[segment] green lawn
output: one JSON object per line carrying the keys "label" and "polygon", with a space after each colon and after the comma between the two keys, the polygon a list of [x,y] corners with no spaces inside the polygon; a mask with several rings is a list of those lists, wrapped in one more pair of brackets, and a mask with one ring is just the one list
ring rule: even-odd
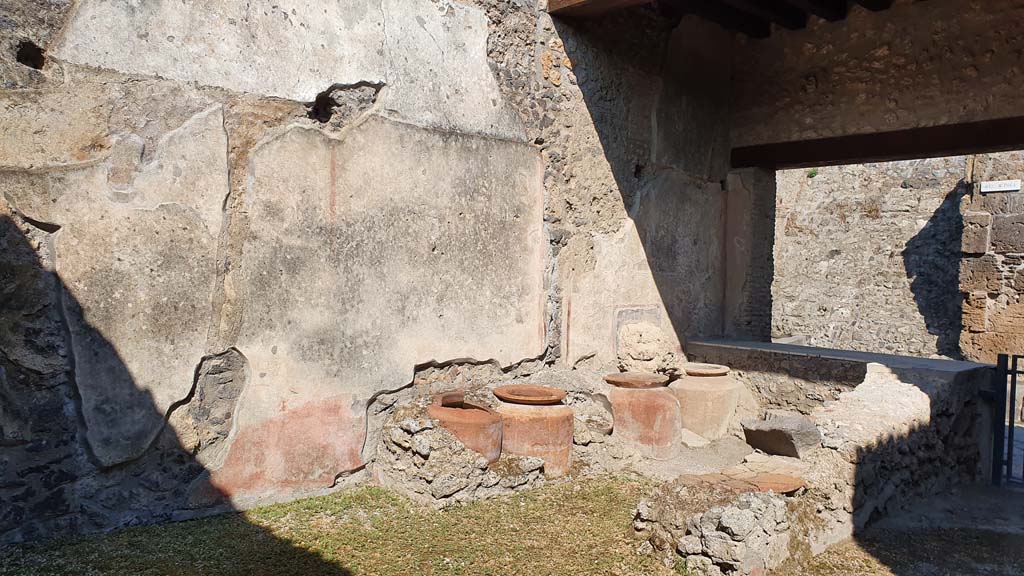
{"label": "green lawn", "polygon": [[481,502],[440,512],[422,508],[384,489],[368,487],[227,516],[160,526],[128,529],[114,534],[0,551],[0,575],[284,575],[515,574],[520,575],[563,574],[672,574],[649,557],[637,555],[631,525],[633,508],[652,485],[626,476],[592,480],[558,482],[522,495]]}
{"label": "green lawn", "polygon": [[[676,576],[649,556],[637,555],[631,520],[635,505],[654,485],[630,476],[561,481],[518,496],[484,501],[439,512],[421,507],[384,489],[370,487],[203,520],[125,530],[109,535],[0,550],[0,576],[97,575],[335,576],[354,575],[628,575]],[[1024,535],[1000,535],[972,530],[918,530],[896,534],[880,534],[841,544],[803,566],[782,568],[774,574],[810,576],[902,576],[963,575],[1008,576],[1024,573]]]}

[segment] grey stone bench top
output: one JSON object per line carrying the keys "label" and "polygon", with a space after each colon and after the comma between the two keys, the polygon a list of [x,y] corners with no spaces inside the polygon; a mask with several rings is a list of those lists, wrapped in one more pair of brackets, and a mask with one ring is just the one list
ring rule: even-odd
{"label": "grey stone bench top", "polygon": [[697,352],[700,348],[704,351],[719,350],[753,351],[802,357],[830,360],[881,364],[891,368],[926,370],[953,373],[992,368],[992,365],[970,362],[944,359],[926,358],[834,349],[788,344],[721,339],[688,339],[685,347],[686,353]]}

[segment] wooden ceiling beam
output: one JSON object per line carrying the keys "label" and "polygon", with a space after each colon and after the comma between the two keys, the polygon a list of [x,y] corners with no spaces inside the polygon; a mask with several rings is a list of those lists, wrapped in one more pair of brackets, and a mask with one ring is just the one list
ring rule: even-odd
{"label": "wooden ceiling beam", "polygon": [[799,168],[950,156],[1024,149],[1024,116],[876,133],[851,135],[820,139],[769,144],[735,148],[731,151],[731,163],[734,168],[760,167],[771,169]]}
{"label": "wooden ceiling beam", "polygon": [[759,18],[771,21],[785,28],[793,30],[802,29],[806,27],[808,15],[805,11],[783,0],[719,0],[722,2],[738,10]]}

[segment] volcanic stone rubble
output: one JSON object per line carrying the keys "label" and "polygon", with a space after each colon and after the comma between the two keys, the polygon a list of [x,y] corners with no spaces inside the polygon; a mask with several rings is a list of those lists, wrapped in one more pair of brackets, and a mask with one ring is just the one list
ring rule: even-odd
{"label": "volcanic stone rubble", "polygon": [[427,400],[418,400],[397,408],[388,419],[383,428],[375,469],[378,480],[384,485],[399,490],[421,502],[442,508],[457,502],[464,502],[507,494],[536,487],[544,483],[543,468],[544,462],[541,458],[503,455],[498,461],[490,465],[483,456],[467,448],[451,433],[426,415]]}
{"label": "volcanic stone rubble", "polygon": [[777,410],[769,410],[764,420],[745,419],[742,424],[747,443],[754,448],[767,453],[798,458],[806,456],[821,445],[821,434],[810,419],[796,412]]}
{"label": "volcanic stone rubble", "polygon": [[789,557],[790,528],[785,497],[769,493],[745,493],[738,495],[726,488],[690,484],[683,480],[676,480],[660,487],[651,498],[640,502],[633,525],[637,531],[649,535],[649,549],[658,551],[667,565],[674,565],[677,553],[688,570],[707,576],[726,574],[754,575],[778,566]]}

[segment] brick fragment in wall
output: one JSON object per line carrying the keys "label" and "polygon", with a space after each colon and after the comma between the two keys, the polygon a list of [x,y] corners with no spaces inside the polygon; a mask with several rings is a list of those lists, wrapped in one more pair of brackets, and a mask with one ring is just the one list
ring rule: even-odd
{"label": "brick fragment in wall", "polygon": [[966,212],[963,217],[964,228],[963,232],[961,249],[964,254],[984,254],[988,252],[990,231],[992,220],[992,215],[986,212]]}
{"label": "brick fragment in wall", "polygon": [[960,337],[961,346],[965,358],[974,362],[995,363],[999,353],[1015,350],[1024,350],[1024,335],[1018,334],[1006,334],[994,332],[973,333],[965,332]]}
{"label": "brick fragment in wall", "polygon": [[1016,214],[1012,215],[998,215],[993,217],[991,236],[992,249],[997,253],[1003,254],[1008,253],[1024,253],[1024,214]]}

